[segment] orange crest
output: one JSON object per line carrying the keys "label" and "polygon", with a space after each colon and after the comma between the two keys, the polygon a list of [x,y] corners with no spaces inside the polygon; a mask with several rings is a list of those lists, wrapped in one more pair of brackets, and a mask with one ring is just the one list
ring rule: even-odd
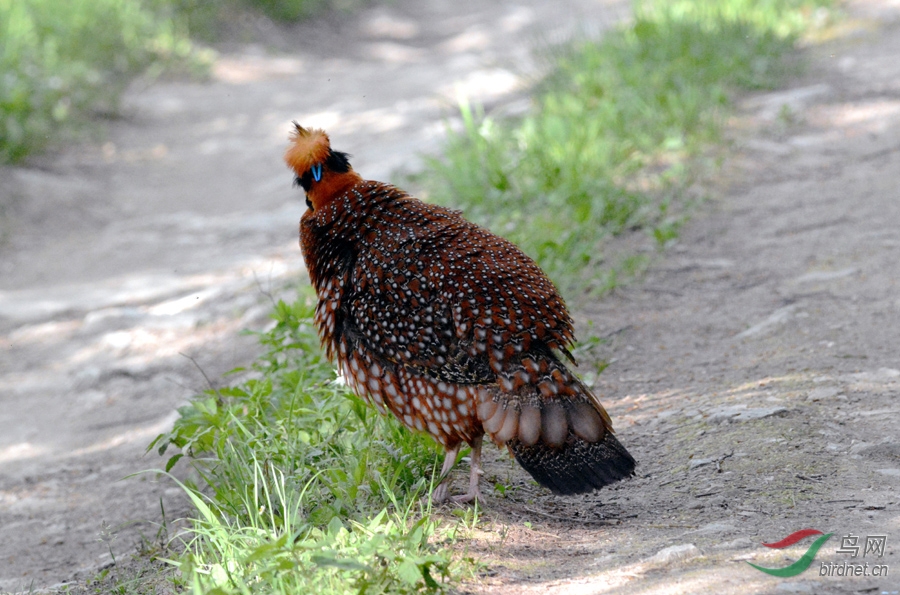
{"label": "orange crest", "polygon": [[292,143],[287,150],[284,157],[286,163],[295,171],[298,176],[302,175],[314,165],[323,163],[329,155],[330,149],[330,139],[323,129],[306,129],[294,122],[296,128],[292,133],[289,139]]}

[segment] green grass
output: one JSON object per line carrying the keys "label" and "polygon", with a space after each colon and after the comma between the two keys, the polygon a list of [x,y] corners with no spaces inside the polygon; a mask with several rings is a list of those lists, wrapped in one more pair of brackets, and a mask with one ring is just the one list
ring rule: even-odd
{"label": "green grass", "polygon": [[221,0],[214,2],[207,0],[144,0],[163,4],[163,12],[181,24],[190,34],[191,38],[213,43],[223,41],[266,44],[271,42],[268,31],[271,21],[280,24],[291,24],[328,13],[347,14],[368,3],[368,0]]}
{"label": "green grass", "polygon": [[364,0],[225,0],[221,2],[206,0],[0,0],[0,164],[17,162],[50,146],[58,146],[75,139],[96,124],[97,116],[115,116],[122,91],[136,75],[178,71],[203,74],[212,58],[210,52],[201,50],[190,40],[218,41],[222,35],[240,35],[247,22],[256,23],[264,15],[279,22],[292,22],[331,10],[346,12],[362,4]]}
{"label": "green grass", "polygon": [[553,71],[538,88],[531,113],[513,121],[489,117],[465,103],[461,104],[462,130],[451,133],[441,156],[428,160],[426,170],[416,178],[429,200],[463,209],[467,216],[514,241],[539,262],[563,289],[607,290],[637,267],[634,254],[615,260],[605,253],[606,240],[628,231],[645,230],[661,247],[676,237],[687,213],[689,190],[699,168],[703,151],[721,139],[722,126],[736,91],[766,89],[779,85],[797,66],[792,50],[801,34],[809,27],[817,7],[828,2],[785,0],[655,0],[638,4],[634,23],[607,33],[600,42],[582,41],[555,52]]}
{"label": "green grass", "polygon": [[258,9],[277,21],[291,22],[319,14],[327,10],[335,10],[346,11],[356,8],[363,3],[363,0],[241,0],[246,5]]}
{"label": "green grass", "polygon": [[116,111],[120,94],[135,74],[192,64],[193,46],[174,20],[166,17],[138,0],[0,0],[0,163],[13,162],[71,136],[71,132],[97,114],[110,114]]}
{"label": "green grass", "polygon": [[440,590],[455,567],[448,552],[432,545],[439,528],[426,503],[439,453],[432,439],[409,433],[391,416],[381,416],[336,382],[333,367],[322,358],[311,322],[311,300],[303,298],[292,304],[279,303],[275,310],[276,327],[259,338],[269,351],[254,364],[250,378],[219,390],[211,390],[179,410],[180,416],[172,431],[157,438],[151,446],[162,454],[173,445],[180,450],[169,459],[167,470],[188,453],[202,478],[205,489],[184,485],[197,510],[186,552],[177,563],[190,589],[201,594],[217,588],[222,593],[264,592],[305,593],[398,593]]}

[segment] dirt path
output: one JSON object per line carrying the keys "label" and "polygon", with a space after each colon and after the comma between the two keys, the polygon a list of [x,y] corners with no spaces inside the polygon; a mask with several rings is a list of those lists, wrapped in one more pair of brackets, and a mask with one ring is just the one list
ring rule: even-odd
{"label": "dirt path", "polygon": [[30,167],[0,169],[0,457],[0,593],[56,584],[82,569],[89,573],[132,550],[140,537],[154,538],[163,501],[169,521],[185,509],[172,482],[121,478],[162,463],[155,455],[141,457],[148,441],[172,424],[175,407],[206,386],[202,375],[182,353],[194,358],[211,378],[251,361],[256,352],[254,339],[238,335],[241,329],[265,327],[270,305],[265,292],[280,293],[303,276],[296,236],[304,203],[281,160],[291,120],[328,128],[335,143],[354,153],[357,168],[372,178],[387,179],[397,168],[415,168],[418,152],[434,148],[459,93],[489,104],[515,100],[539,65],[532,48],[567,37],[579,26],[595,33],[629,14],[626,2],[519,0],[502,3],[413,1],[371,8],[349,19],[321,20],[284,31],[259,22],[260,34],[274,49],[243,45],[223,52],[210,83],[162,83],[132,92],[126,99],[123,119],[109,124],[107,143],[73,148],[35,161]]}
{"label": "dirt path", "polygon": [[[470,546],[489,564],[469,591],[490,593],[867,592],[898,590],[900,531],[899,358],[896,351],[900,236],[900,30],[896,3],[856,5],[853,10],[887,23],[812,54],[813,70],[787,92],[750,99],[735,122],[738,153],[725,168],[730,180],[642,282],[579,312],[582,335],[593,320],[595,332],[612,337],[604,355],[613,360],[598,384],[624,441],[642,462],[637,479],[589,498],[551,498],[531,488],[505,459],[495,458],[487,477],[516,487],[505,500],[495,496]],[[0,170],[0,193],[13,197],[0,253],[0,591],[50,585],[111,561],[103,535],[115,533],[111,551],[123,557],[141,534],[153,538],[162,498],[170,519],[184,509],[171,483],[120,477],[161,463],[155,456],[141,457],[146,442],[173,422],[173,408],[204,386],[202,375],[181,353],[190,354],[212,379],[252,358],[256,348],[239,330],[264,326],[269,302],[261,289],[278,294],[301,275],[295,228],[303,207],[280,160],[289,119],[329,127],[335,141],[351,149],[363,174],[384,179],[397,167],[415,167],[416,152],[433,147],[442,129],[441,114],[459,89],[489,102],[514,100],[523,82],[512,73],[535,69],[528,50],[542,39],[559,39],[576,21],[598,30],[626,14],[623,3],[530,1],[499,3],[402,2],[367,11],[354,20],[271,32],[277,55],[246,47],[223,55],[211,84],[162,83],[129,95],[125,120],[111,124],[107,145],[74,149],[27,167]],[[839,535],[886,534],[890,579],[818,577],[819,562],[852,561],[836,551]],[[745,558],[775,568],[801,556],[809,540],[781,552],[760,547],[805,526],[836,533],[807,572],[793,579],[773,579],[745,565]]]}
{"label": "dirt path", "polygon": [[[809,51],[813,69],[787,91],[747,99],[734,122],[736,154],[725,166],[726,183],[688,226],[678,244],[654,265],[645,279],[580,312],[583,330],[590,319],[595,333],[611,337],[604,354],[612,361],[597,383],[622,439],[640,462],[638,478],[590,498],[553,498],[534,488],[505,460],[495,462],[487,477],[518,487],[506,500],[495,500],[469,547],[489,564],[470,592],[507,594],[692,593],[896,593],[900,588],[900,275],[900,26],[897,12],[884,12],[881,24],[856,21],[857,32],[845,40]],[[784,550],[762,548],[802,528],[833,532],[807,571],[790,579],[767,576],[745,562],[779,569],[799,559],[814,540],[810,538]],[[888,578],[825,576],[822,563],[887,565]],[[862,548],[867,536],[887,535],[885,556],[839,553],[843,536],[856,536]],[[871,16],[874,6],[854,6],[854,17]]]}

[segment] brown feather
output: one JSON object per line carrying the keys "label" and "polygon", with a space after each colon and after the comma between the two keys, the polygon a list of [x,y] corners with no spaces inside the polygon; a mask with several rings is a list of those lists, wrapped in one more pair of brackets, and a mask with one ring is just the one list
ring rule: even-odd
{"label": "brown feather", "polygon": [[286,151],[284,157],[285,162],[291,167],[298,176],[302,175],[314,165],[323,163],[329,155],[330,149],[330,139],[323,129],[305,129],[295,122],[295,129],[289,137],[291,144]]}
{"label": "brown feather", "polygon": [[[555,286],[534,261],[513,244],[464,219],[459,212],[422,202],[390,184],[364,180],[332,149],[326,132],[297,127],[284,160],[296,172],[312,206],[301,218],[301,248],[318,300],[315,322],[328,357],[336,359],[350,387],[382,412],[391,412],[409,428],[428,433],[454,457],[463,441],[478,450],[485,432],[499,445],[505,444],[534,479],[558,493],[583,493],[630,476],[636,462],[613,436],[610,419],[597,398],[569,370],[554,350],[566,356],[574,341],[573,322]],[[311,181],[310,168],[324,163],[321,179]]]}

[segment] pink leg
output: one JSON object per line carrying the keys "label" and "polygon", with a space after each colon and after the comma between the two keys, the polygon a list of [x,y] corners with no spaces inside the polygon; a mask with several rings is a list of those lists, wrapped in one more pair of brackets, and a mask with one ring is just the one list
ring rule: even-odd
{"label": "pink leg", "polygon": [[449,473],[455,464],[457,456],[462,444],[458,444],[454,447],[446,450],[445,457],[440,474],[440,483],[435,489],[432,494],[431,499],[433,503],[437,504],[445,502],[448,498],[449,486]]}
{"label": "pink leg", "polygon": [[470,474],[469,488],[467,493],[463,495],[457,496],[451,498],[454,502],[465,503],[481,499],[481,495],[479,487],[480,478],[483,473],[481,466],[482,437],[480,435],[472,444],[470,467],[471,467]]}

